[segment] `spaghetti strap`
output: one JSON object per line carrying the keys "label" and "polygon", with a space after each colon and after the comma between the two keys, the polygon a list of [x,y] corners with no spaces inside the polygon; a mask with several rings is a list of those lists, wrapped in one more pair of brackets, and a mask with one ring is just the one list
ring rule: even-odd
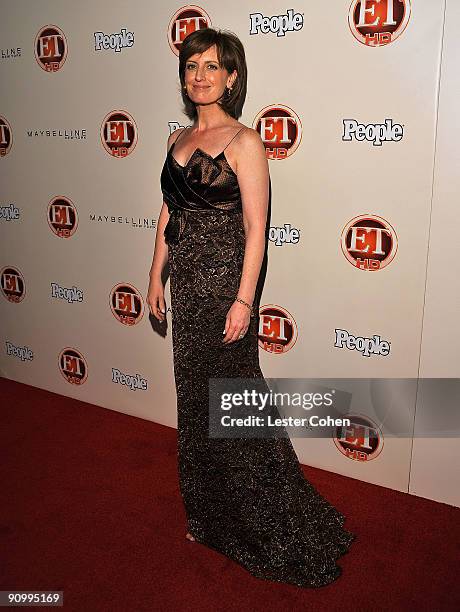
{"label": "spaghetti strap", "polygon": [[[234,139],[245,127],[244,125],[243,127],[239,129],[236,133],[230,140],[227,144],[225,148],[221,151],[221,155],[223,153]],[[188,127],[184,127],[180,133],[171,145],[170,150],[174,144],[175,145],[185,131],[189,129]]]}
{"label": "spaghetti strap", "polygon": [[189,127],[184,127],[180,133],[175,139],[169,148],[171,149],[174,144],[179,140],[182,135],[188,128]]}
{"label": "spaghetti strap", "polygon": [[225,150],[230,144],[239,133],[243,130],[245,126],[244,126],[237,131],[237,132],[231,139],[223,150],[224,152]]}

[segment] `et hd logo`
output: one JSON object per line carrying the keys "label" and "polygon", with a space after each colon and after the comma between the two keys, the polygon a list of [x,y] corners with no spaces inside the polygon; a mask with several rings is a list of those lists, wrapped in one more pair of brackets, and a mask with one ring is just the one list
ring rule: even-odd
{"label": "et hd logo", "polygon": [[194,5],[186,5],[177,10],[170,20],[168,27],[168,40],[170,47],[174,54],[178,56],[182,42],[188,35],[195,31],[209,27],[211,27],[211,20],[208,14],[201,7]]}
{"label": "et hd logo", "polygon": [[335,445],[342,455],[351,460],[363,463],[375,459],[381,454],[384,444],[384,437],[380,428],[369,417],[358,414],[347,414],[347,419],[351,420],[351,424],[337,427],[333,439]]}
{"label": "et hd logo", "polygon": [[264,108],[258,113],[253,122],[253,128],[258,131],[265,146],[267,159],[280,160],[285,159],[293,154],[300,144],[302,131],[300,119],[293,109],[281,104],[274,104]]}
{"label": "et hd logo", "polygon": [[101,125],[100,132],[101,141],[104,148],[111,156],[120,159],[125,158],[133,152],[138,140],[138,129],[134,119],[126,110],[113,110],[106,115],[103,120]]}
{"label": "et hd logo", "polygon": [[0,114],[0,157],[4,157],[10,152],[12,145],[13,139],[11,126],[5,117]]}
{"label": "et hd logo", "polygon": [[52,25],[47,25],[40,29],[35,38],[34,47],[35,58],[38,64],[45,72],[52,73],[56,72],[61,69],[67,57],[68,51],[68,46],[64,32],[58,26]]}
{"label": "et hd logo", "polygon": [[283,354],[290,350],[294,345],[298,336],[298,330],[296,322],[293,316],[284,308],[275,304],[267,304],[259,308],[259,325],[258,338],[259,346],[268,353],[275,354]]}
{"label": "et hd logo", "polygon": [[341,235],[341,245],[342,251],[347,260],[356,268],[365,271],[380,271],[391,263],[395,256],[398,246],[396,233],[393,227],[383,218],[372,214],[358,215],[349,221],[343,229]]}
{"label": "et hd logo", "polygon": [[403,33],[409,21],[411,10],[410,0],[353,0],[349,8],[348,21],[351,32],[356,39],[363,44],[369,47],[380,47],[393,42]]}

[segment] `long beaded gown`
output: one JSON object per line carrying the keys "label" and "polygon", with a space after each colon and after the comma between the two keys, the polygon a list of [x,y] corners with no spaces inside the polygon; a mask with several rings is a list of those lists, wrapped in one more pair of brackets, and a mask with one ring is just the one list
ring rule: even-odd
{"label": "long beaded gown", "polygon": [[319,494],[305,478],[289,438],[213,438],[209,436],[209,378],[264,378],[259,365],[257,326],[259,321],[254,317],[244,338],[226,345],[222,342],[226,316],[237,294],[242,270],[245,242],[241,197],[237,178],[225,156],[225,148],[216,158],[197,147],[184,167],[173,156],[174,147],[185,127],[170,147],[161,174],[161,187],[170,215],[164,234],[168,249],[172,322],[173,359],[177,398],[178,424],[178,464],[180,488],[188,521],[188,530],[197,541],[223,554],[240,564],[256,577],[306,587],[317,587],[331,583],[342,574],[335,560],[345,553],[356,536],[343,528],[344,516]]}

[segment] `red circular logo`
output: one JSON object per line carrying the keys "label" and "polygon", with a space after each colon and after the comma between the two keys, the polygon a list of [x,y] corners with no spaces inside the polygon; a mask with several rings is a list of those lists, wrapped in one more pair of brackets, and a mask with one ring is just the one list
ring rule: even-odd
{"label": "red circular logo", "polygon": [[357,40],[367,46],[378,47],[389,44],[398,38],[405,29],[409,21],[411,8],[410,4],[410,0],[353,0],[350,6],[348,17],[349,26],[352,33]]}
{"label": "red circular logo", "polygon": [[350,263],[358,269],[366,271],[375,271],[383,269],[393,260],[397,250],[397,238],[395,230],[386,220],[376,215],[367,214],[355,217],[342,229],[341,242],[342,252]]}
{"label": "red circular logo", "polygon": [[293,347],[297,339],[297,326],[295,321],[291,314],[285,309],[277,305],[270,304],[259,307],[259,333],[258,331],[259,346],[269,353],[278,354],[285,353]]}
{"label": "red circular logo", "polygon": [[76,208],[70,199],[64,196],[57,196],[49,202],[47,213],[48,224],[55,235],[61,238],[69,238],[75,233],[78,223],[77,211]]}
{"label": "red circular logo", "polygon": [[175,54],[179,56],[179,51],[183,40],[190,34],[195,31],[206,28],[211,26],[211,21],[209,15],[200,7],[193,5],[188,5],[178,9],[171,19],[168,26],[168,40],[170,47]]}
{"label": "red circular logo", "polygon": [[266,107],[260,111],[253,121],[253,128],[258,131],[265,146],[268,159],[285,159],[294,153],[301,141],[301,123],[299,118],[293,110],[286,106],[278,104]]}
{"label": "red circular logo", "polygon": [[0,157],[4,157],[10,152],[12,145],[12,130],[10,125],[6,118],[0,115]]}
{"label": "red circular logo", "polygon": [[366,416],[358,415],[347,415],[342,418],[347,418],[351,421],[351,425],[344,425],[337,427],[333,439],[336,446],[340,452],[348,458],[353,460],[362,462],[374,459],[380,454],[383,448],[384,440],[383,435],[379,427]]}
{"label": "red circular logo", "polygon": [[119,158],[124,158],[131,154],[137,144],[138,136],[138,132],[136,124],[132,116],[125,111],[115,110],[107,114],[102,123],[101,128],[101,137],[102,143],[105,149],[111,156]]}
{"label": "red circular logo", "polygon": [[0,273],[1,290],[4,297],[11,303],[19,303],[25,298],[25,282],[22,274],[17,267],[9,266],[5,266]]}
{"label": "red circular logo", "polygon": [[65,36],[61,29],[54,25],[47,25],[40,29],[36,37],[34,47],[35,57],[40,67],[47,72],[53,73],[62,68],[67,56],[67,44]]}
{"label": "red circular logo", "polygon": [[62,375],[69,384],[81,385],[87,380],[88,372],[88,368],[85,360],[81,353],[76,348],[67,347],[61,351],[58,361],[58,366]]}
{"label": "red circular logo", "polygon": [[113,287],[110,293],[110,305],[112,313],[117,320],[125,325],[132,326],[138,323],[142,318],[144,311],[143,299],[139,291],[132,285],[128,283],[119,283]]}

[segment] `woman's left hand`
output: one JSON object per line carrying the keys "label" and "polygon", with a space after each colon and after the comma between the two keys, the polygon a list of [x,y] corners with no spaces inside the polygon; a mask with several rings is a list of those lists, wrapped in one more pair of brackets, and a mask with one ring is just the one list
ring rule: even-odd
{"label": "woman's left hand", "polygon": [[223,343],[228,344],[236,341],[240,339],[239,336],[246,334],[250,323],[250,311],[248,307],[240,303],[235,301],[230,308],[227,314],[224,332],[225,336],[223,339]]}

